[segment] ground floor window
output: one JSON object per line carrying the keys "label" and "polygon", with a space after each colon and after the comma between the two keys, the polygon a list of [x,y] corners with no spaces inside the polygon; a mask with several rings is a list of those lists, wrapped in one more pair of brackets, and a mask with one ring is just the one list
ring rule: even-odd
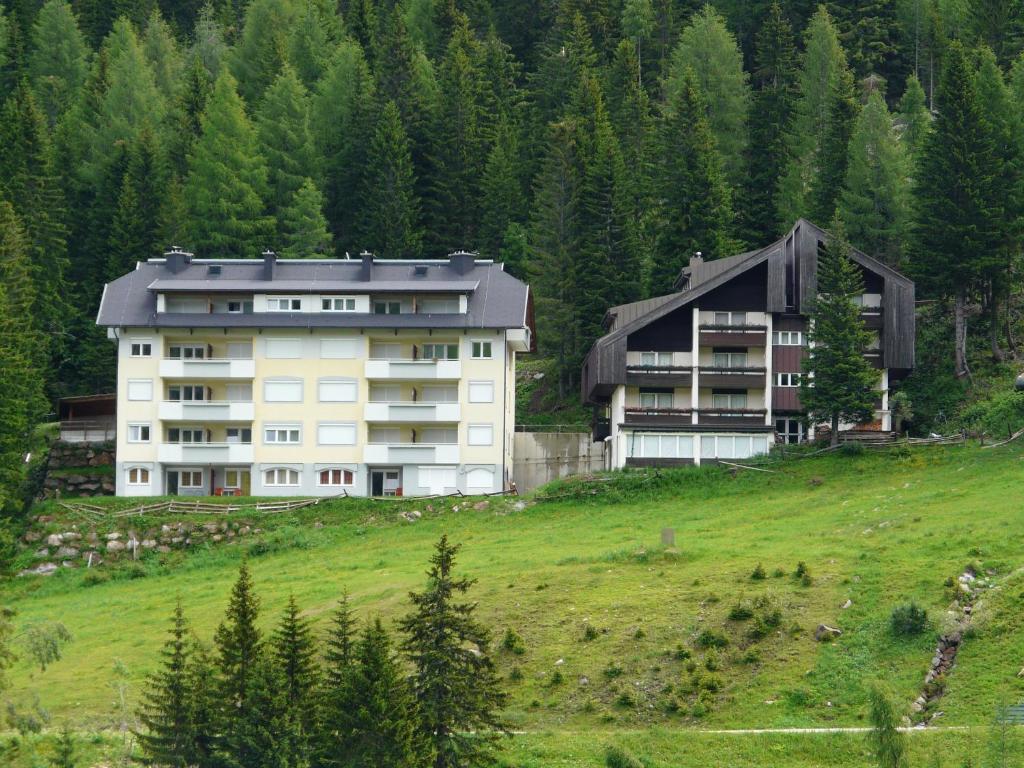
{"label": "ground floor window", "polygon": [[349,470],[337,469],[325,469],[318,472],[318,484],[322,486],[351,486],[354,481],[353,472]]}
{"label": "ground floor window", "polygon": [[128,470],[128,485],[148,485],[150,482],[150,472],[148,468],[135,467]]}
{"label": "ground floor window", "polygon": [[768,437],[763,435],[701,435],[701,459],[744,459],[756,455],[768,453]]}
{"label": "ground floor window", "polygon": [[693,459],[693,435],[631,433],[628,438],[629,458],[670,458]]}
{"label": "ground floor window", "polygon": [[786,444],[795,444],[804,442],[806,438],[806,433],[804,424],[802,420],[795,418],[776,419],[775,426],[779,441]]}
{"label": "ground floor window", "polygon": [[299,474],[295,469],[279,468],[264,471],[264,485],[269,486],[297,486],[299,483]]}
{"label": "ground floor window", "polygon": [[203,485],[203,475],[202,471],[196,470],[179,471],[179,488],[201,488]]}

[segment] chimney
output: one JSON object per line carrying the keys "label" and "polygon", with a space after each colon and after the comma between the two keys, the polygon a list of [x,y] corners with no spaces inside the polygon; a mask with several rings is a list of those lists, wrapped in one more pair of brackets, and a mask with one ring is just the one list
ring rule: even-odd
{"label": "chimney", "polygon": [[262,252],[263,262],[263,280],[272,281],[274,277],[277,259],[277,254],[272,250],[268,249]]}
{"label": "chimney", "polygon": [[460,250],[449,254],[449,264],[459,275],[464,275],[472,269],[475,265],[476,254]]}
{"label": "chimney", "polygon": [[178,273],[185,269],[186,266],[191,263],[193,254],[184,250],[177,246],[171,246],[170,250],[164,254],[167,268],[173,273]]}
{"label": "chimney", "polygon": [[691,269],[704,263],[702,252],[698,251],[695,255],[690,258],[689,265]]}
{"label": "chimney", "polygon": [[359,274],[359,280],[365,282],[371,281],[372,277],[372,270],[374,259],[374,254],[365,250],[360,253],[361,264]]}

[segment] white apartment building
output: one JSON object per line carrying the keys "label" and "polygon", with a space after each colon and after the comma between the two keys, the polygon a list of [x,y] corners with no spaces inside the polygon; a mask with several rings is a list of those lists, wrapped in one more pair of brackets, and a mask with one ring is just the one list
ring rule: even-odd
{"label": "white apartment building", "polygon": [[494,263],[460,252],[443,261],[376,260],[368,253],[357,259],[279,260],[269,251],[261,260],[196,259],[177,249],[106,285],[97,319],[117,346],[117,495],[175,495],[412,495],[495,492],[508,488],[512,479],[516,354],[532,350],[533,312],[529,288]]}

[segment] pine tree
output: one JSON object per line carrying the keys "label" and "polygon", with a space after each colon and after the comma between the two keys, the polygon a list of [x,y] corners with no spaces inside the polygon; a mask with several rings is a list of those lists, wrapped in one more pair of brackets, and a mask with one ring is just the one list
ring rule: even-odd
{"label": "pine tree", "polygon": [[906,755],[906,736],[899,731],[899,718],[888,696],[879,686],[873,686],[869,693],[870,710],[869,716],[872,727],[868,739],[879,768],[906,768],[908,761]]}
{"label": "pine tree", "polygon": [[454,561],[459,549],[442,536],[431,559],[426,590],[409,594],[414,608],[399,624],[406,638],[402,646],[414,667],[413,688],[420,721],[419,730],[427,742],[434,768],[451,768],[483,764],[492,753],[500,734],[507,730],[498,713],[507,699],[489,654],[489,633],[474,617],[476,603],[456,602],[473,586],[474,580],[454,577]]}
{"label": "pine tree", "polygon": [[188,766],[201,765],[204,755],[200,745],[209,735],[197,731],[195,692],[190,674],[194,641],[179,598],[174,613],[169,638],[161,652],[162,661],[159,669],[150,675],[147,681],[145,697],[139,713],[140,721],[144,727],[137,735],[147,759],[158,765],[175,766]]}
{"label": "pine tree", "polygon": [[481,252],[496,257],[504,246],[504,238],[510,224],[523,221],[526,215],[527,203],[523,189],[519,143],[515,128],[506,120],[501,126],[487,161],[481,181],[482,203],[481,233],[479,241]]}
{"label": "pine tree", "polygon": [[621,23],[624,35],[635,42],[636,60],[636,83],[642,87],[642,53],[645,41],[649,39],[654,29],[655,21],[655,15],[653,6],[649,0],[624,0]]}
{"label": "pine tree", "polygon": [[907,80],[906,88],[899,105],[899,120],[902,126],[901,136],[907,157],[911,159],[911,167],[916,166],[917,159],[924,142],[924,138],[930,127],[931,115],[926,106],[924,91],[917,77],[912,74]]}
{"label": "pine tree", "polygon": [[667,103],[659,125],[659,162],[654,172],[661,206],[661,223],[656,246],[656,258],[652,266],[650,291],[654,294],[669,292],[683,265],[697,252],[710,259],[729,255],[732,245],[729,235],[733,218],[729,191],[724,179],[721,162],[705,112],[704,103],[694,74],[684,77],[672,101]]}
{"label": "pine tree", "polygon": [[830,221],[835,213],[837,202],[845,181],[849,155],[849,142],[858,110],[852,75],[847,68],[840,72],[830,95],[828,125],[823,141],[820,146],[816,173],[811,180],[807,208],[812,218],[818,221]]}
{"label": "pine tree", "polygon": [[844,45],[850,56],[850,64],[860,78],[876,75],[887,81],[892,80],[903,69],[899,60],[897,4],[891,0],[860,0],[855,4],[841,1],[829,3],[830,10],[834,12]]}
{"label": "pine tree", "polygon": [[28,59],[28,72],[39,103],[47,118],[51,128],[72,103],[85,82],[88,72],[89,47],[79,29],[71,6],[64,0],[47,0],[41,8],[32,31],[32,49]]}
{"label": "pine tree", "polygon": [[692,18],[690,24],[682,31],[678,45],[673,53],[665,85],[666,101],[673,102],[679,98],[679,91],[686,89],[687,72],[692,71],[705,101],[707,119],[721,156],[725,173],[732,184],[739,184],[744,171],[743,158],[748,139],[747,117],[750,101],[750,90],[747,73],[743,70],[742,57],[735,39],[726,26],[724,18],[710,5],[706,6]]}
{"label": "pine tree", "polygon": [[194,41],[191,52],[192,57],[199,60],[205,69],[211,82],[219,75],[222,63],[226,60],[228,49],[223,29],[212,6],[207,4],[201,9],[196,21],[193,36]]}
{"label": "pine tree", "polygon": [[278,627],[271,639],[273,655],[281,674],[284,698],[293,715],[298,717],[304,739],[309,739],[315,724],[315,695],[319,682],[319,670],[316,663],[316,651],[309,620],[301,617],[293,594],[289,600]]}
{"label": "pine tree", "polygon": [[192,234],[192,247],[208,255],[254,257],[268,247],[273,231],[272,219],[264,213],[267,182],[266,162],[258,150],[256,132],[245,114],[243,102],[236,92],[234,77],[224,71],[217,80],[202,119],[202,133],[189,157],[186,190]]}
{"label": "pine tree", "polygon": [[230,56],[229,63],[232,73],[237,80],[239,93],[247,104],[253,106],[259,103],[265,91],[278,75],[287,61],[289,34],[295,14],[292,0],[251,0],[246,9],[244,23],[239,41]]}
{"label": "pine tree", "polygon": [[865,327],[853,298],[863,293],[863,276],[849,255],[851,251],[840,220],[836,218],[827,242],[818,255],[817,296],[812,303],[808,336],[810,343],[809,356],[803,360],[804,371],[800,385],[801,404],[813,423],[825,422],[830,425],[832,446],[838,445],[840,422],[863,422],[872,416],[880,375],[863,356],[872,337]]}
{"label": "pine tree", "polygon": [[332,239],[323,213],[324,203],[323,196],[312,179],[307,178],[293,196],[291,204],[282,211],[282,222],[278,237],[284,245],[281,254],[287,258],[323,258],[329,256],[333,251]]}
{"label": "pine tree", "polygon": [[267,201],[270,212],[277,217],[279,228],[282,222],[284,209],[290,205],[305,179],[315,177],[314,154],[309,123],[309,102],[306,90],[295,71],[287,63],[265,93],[256,115],[260,152],[266,160],[268,169],[269,193]]}
{"label": "pine tree", "polygon": [[335,716],[326,726],[337,734],[337,740],[324,758],[327,765],[349,768],[416,768],[425,764],[421,755],[415,704],[410,688],[399,662],[393,654],[388,634],[379,618],[364,628],[358,643],[350,673],[346,677],[341,694],[342,705],[335,710]]}
{"label": "pine tree", "polygon": [[753,78],[755,89],[748,120],[750,127],[750,143],[747,153],[747,174],[742,193],[742,204],[739,209],[744,238],[751,247],[772,241],[780,232],[778,187],[789,162],[787,136],[793,113],[796,94],[796,69],[792,30],[785,18],[778,2],[773,2],[768,17],[756,38]]}
{"label": "pine tree", "polygon": [[991,127],[983,113],[966,53],[962,45],[955,41],[950,44],[936,100],[942,105],[926,138],[916,178],[911,267],[921,295],[954,299],[954,370],[958,376],[968,375],[966,306],[969,297],[987,271],[998,264],[1001,206],[996,197],[996,156]]}
{"label": "pine tree", "polygon": [[890,115],[881,94],[876,91],[869,96],[867,104],[856,119],[849,145],[849,156],[846,179],[839,201],[839,215],[844,223],[850,241],[863,251],[896,268],[900,267],[909,224],[909,191],[907,187],[908,169],[903,147],[895,133]]}
{"label": "pine tree", "polygon": [[420,252],[422,235],[418,227],[419,202],[415,195],[415,183],[408,141],[403,130],[398,110],[393,102],[388,102],[383,108],[370,144],[362,196],[363,204],[359,233],[363,241],[360,246],[390,258],[413,258]]}

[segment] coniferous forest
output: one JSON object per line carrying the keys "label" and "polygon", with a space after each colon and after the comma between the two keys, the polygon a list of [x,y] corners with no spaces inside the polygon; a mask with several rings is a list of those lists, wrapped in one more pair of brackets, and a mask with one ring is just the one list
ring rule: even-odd
{"label": "coniferous forest", "polygon": [[915,277],[923,318],[918,370],[906,385],[923,428],[941,422],[981,363],[1014,359],[1019,310],[1024,158],[1024,8],[1018,0],[833,0],[717,0],[338,0],[4,0],[0,28],[0,488],[11,488],[27,433],[59,396],[111,390],[115,355],[94,320],[104,283],[175,244],[204,257],[255,257],[267,247],[293,258],[356,255],[439,258],[461,247],[501,261],[535,290],[540,355],[549,360],[559,396],[575,396],[579,368],[609,306],[668,291],[680,267],[697,251],[712,259],[770,243],[802,216],[827,227],[840,220],[850,244]]}

